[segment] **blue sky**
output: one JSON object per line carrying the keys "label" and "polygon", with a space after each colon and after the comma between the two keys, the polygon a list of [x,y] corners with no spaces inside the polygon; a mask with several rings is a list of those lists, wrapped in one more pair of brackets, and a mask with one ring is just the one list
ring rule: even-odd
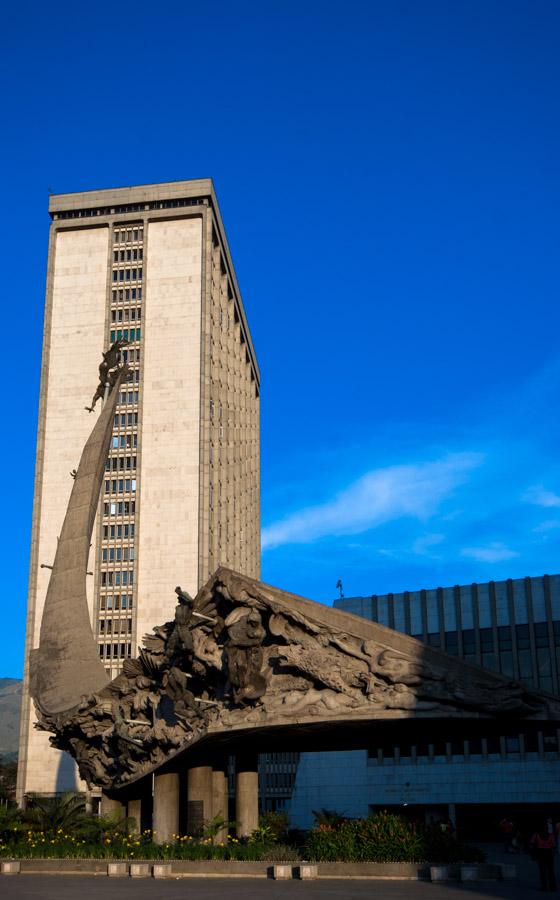
{"label": "blue sky", "polygon": [[560,10],[555,2],[416,2],[240,2],[135,4],[16,4],[5,11],[1,41],[4,292],[5,325],[3,414],[4,502],[2,553],[2,621],[5,645],[2,675],[18,676],[22,665],[48,222],[48,193],[208,176],[214,178],[262,371],[263,579],[316,599],[330,602],[341,577],[347,596],[559,571],[560,542],[559,383],[558,311]]}

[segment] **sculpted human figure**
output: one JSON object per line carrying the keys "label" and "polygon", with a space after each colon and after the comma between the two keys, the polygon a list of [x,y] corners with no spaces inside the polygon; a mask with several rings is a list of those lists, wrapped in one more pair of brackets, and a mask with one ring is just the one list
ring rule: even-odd
{"label": "sculpted human figure", "polygon": [[89,413],[93,412],[97,401],[103,399],[107,382],[112,387],[115,381],[120,359],[120,352],[124,346],[128,345],[129,341],[125,339],[119,339],[113,343],[107,351],[102,353],[103,358],[99,368],[99,383],[93,396],[90,406],[85,408]]}
{"label": "sculpted human figure", "polygon": [[172,666],[169,670],[163,677],[163,685],[166,693],[173,702],[175,715],[191,728],[190,719],[197,719],[202,717],[200,706],[196,703],[196,699],[193,693],[188,689],[188,682],[189,676],[176,666]]}
{"label": "sculpted human figure", "polygon": [[228,636],[226,651],[229,680],[233,688],[233,695],[236,703],[260,698],[266,690],[267,682],[261,670],[263,665],[264,657],[262,646],[266,634],[259,611],[246,607],[237,607],[225,620]]}
{"label": "sculpted human figure", "polygon": [[173,630],[167,642],[165,655],[171,665],[179,664],[190,668],[193,659],[194,647],[192,632],[192,628],[194,624],[194,599],[179,586],[174,590],[179,600],[175,610],[175,622]]}

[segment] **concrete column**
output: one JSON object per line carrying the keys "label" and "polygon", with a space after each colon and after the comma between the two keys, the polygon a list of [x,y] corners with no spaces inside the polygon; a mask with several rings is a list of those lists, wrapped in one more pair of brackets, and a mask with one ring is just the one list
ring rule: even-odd
{"label": "concrete column", "polygon": [[126,817],[126,806],[118,800],[116,800],[110,797],[103,792],[101,797],[100,808],[100,814],[102,817],[113,816],[117,816],[120,818]]}
{"label": "concrete column", "polygon": [[154,840],[158,843],[171,842],[173,834],[177,834],[179,829],[179,775],[175,773],[154,775],[153,808],[153,824]]}
{"label": "concrete column", "polygon": [[187,829],[189,834],[193,835],[201,832],[204,824],[213,818],[213,787],[212,768],[207,765],[196,765],[188,768],[187,779]]}
{"label": "concrete column", "polygon": [[219,817],[224,820],[225,824],[216,834],[215,839],[215,843],[219,843],[226,840],[228,832],[227,821],[228,823],[228,790],[227,767],[227,760],[222,760],[213,767],[212,774],[212,817]]}
{"label": "concrete column", "polygon": [[127,817],[135,821],[132,827],[135,833],[140,834],[141,830],[141,798],[129,800],[127,806]]}
{"label": "concrete column", "polygon": [[245,752],[236,756],[236,781],[235,785],[236,803],[236,829],[238,837],[250,835],[258,826],[258,753]]}
{"label": "concrete column", "polygon": [[455,830],[457,827],[456,811],[456,807],[455,803],[448,803],[448,817],[452,823]]}

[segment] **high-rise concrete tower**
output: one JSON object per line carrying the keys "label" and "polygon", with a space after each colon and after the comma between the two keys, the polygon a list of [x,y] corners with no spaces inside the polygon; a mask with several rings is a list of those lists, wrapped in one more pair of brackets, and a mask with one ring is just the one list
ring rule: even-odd
{"label": "high-rise concrete tower", "polygon": [[29,655],[38,644],[42,610],[57,542],[72,484],[72,474],[101,405],[91,415],[87,410],[96,387],[102,351],[120,337],[129,341],[122,354],[131,368],[131,379],[121,390],[90,558],[89,600],[93,626],[108,675],[114,677],[152,626],[173,617],[176,584],[193,593],[221,563],[257,579],[260,574],[259,468],[259,371],[212,182],[199,180],[50,196],[51,218],[31,551],[23,701],[17,794],[21,803],[30,792],[51,793],[78,786],[72,760],[49,746],[47,735],[34,729],[34,709],[28,693]]}

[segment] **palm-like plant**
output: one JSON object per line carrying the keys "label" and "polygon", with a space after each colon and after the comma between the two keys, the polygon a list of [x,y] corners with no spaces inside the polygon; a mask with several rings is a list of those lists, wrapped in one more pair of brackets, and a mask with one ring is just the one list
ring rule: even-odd
{"label": "palm-like plant", "polygon": [[47,797],[36,795],[29,796],[30,804],[24,813],[24,819],[33,829],[41,831],[56,831],[60,829],[67,833],[71,830],[78,830],[88,819],[86,812],[85,801],[81,795],[71,792],[67,792],[59,796]]}

